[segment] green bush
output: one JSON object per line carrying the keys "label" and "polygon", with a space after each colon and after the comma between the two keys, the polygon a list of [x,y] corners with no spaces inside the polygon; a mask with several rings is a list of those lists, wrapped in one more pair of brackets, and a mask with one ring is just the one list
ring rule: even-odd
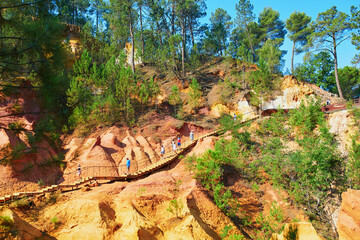
{"label": "green bush", "polygon": [[273,114],[271,115],[273,116],[265,120],[264,121],[262,125],[262,126],[266,132],[270,133],[275,136],[282,137],[284,137],[288,135],[289,131],[289,129],[285,128],[286,123],[288,119],[288,117],[289,116],[285,115],[284,111],[280,109],[280,110]]}
{"label": "green bush", "polygon": [[19,121],[17,121],[9,123],[8,127],[10,131],[12,131],[16,134],[18,134],[25,130],[25,124],[23,122]]}
{"label": "green bush", "polygon": [[29,208],[32,202],[30,199],[26,198],[22,198],[20,199],[19,199],[10,203],[9,207],[12,208],[22,209],[26,209]]}
{"label": "green bush", "polygon": [[356,142],[355,138],[354,140],[353,138],[351,147],[349,151],[349,157],[347,167],[347,174],[349,182],[350,187],[354,189],[360,189],[360,144]]}
{"label": "green bush", "polygon": [[14,224],[14,222],[12,218],[9,217],[11,216],[0,216],[0,229],[5,232],[9,232],[12,228]]}
{"label": "green bush", "polygon": [[294,127],[298,127],[301,131],[301,133],[306,134],[312,133],[313,130],[319,125],[323,125],[325,122],[324,114],[321,110],[321,104],[319,100],[317,101],[311,100],[306,103],[304,102],[306,101],[301,101],[299,108],[290,111],[290,116],[289,123]]}
{"label": "green bush", "polygon": [[168,208],[166,210],[170,212],[176,216],[178,218],[179,218],[179,214],[182,209],[183,209],[183,205],[181,201],[176,199],[171,199],[173,200],[170,200]]}
{"label": "green bush", "polygon": [[236,234],[229,235],[229,232],[232,228],[232,226],[230,226],[226,225],[222,230],[220,235],[221,239],[226,240],[224,239],[229,240],[242,240],[246,238],[242,235],[238,235]]}

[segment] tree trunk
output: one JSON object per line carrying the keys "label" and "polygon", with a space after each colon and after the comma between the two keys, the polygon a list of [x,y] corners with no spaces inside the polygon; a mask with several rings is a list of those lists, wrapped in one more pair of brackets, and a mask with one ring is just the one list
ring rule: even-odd
{"label": "tree trunk", "polygon": [[294,74],[294,65],[293,67],[294,59],[295,45],[295,40],[293,43],[292,53],[291,64],[291,72],[293,76]]}
{"label": "tree trunk", "polygon": [[131,50],[131,55],[132,59],[131,60],[131,64],[132,72],[135,73],[135,68],[134,51],[135,46],[134,48],[135,43],[134,40],[134,35],[132,23],[131,7],[130,4],[128,8],[129,24],[131,40],[131,45],[132,43]]}
{"label": "tree trunk", "polygon": [[96,1],[96,34],[98,34],[99,19],[99,10],[98,1]]}
{"label": "tree trunk", "polygon": [[249,30],[247,25],[245,26],[246,28],[246,32],[249,42],[252,54],[253,60],[254,63],[255,61],[255,55],[253,46],[250,36]]}
{"label": "tree trunk", "polygon": [[182,43],[182,47],[181,51],[182,59],[182,76],[184,79],[185,75],[185,54],[186,42],[185,25],[185,21],[184,17],[181,21],[181,27]]}
{"label": "tree trunk", "polygon": [[175,4],[174,0],[173,1],[172,5],[172,9],[171,24],[172,30],[171,35],[174,35],[175,33]]}
{"label": "tree trunk", "polygon": [[139,11],[140,11],[139,15],[140,19],[140,23],[141,39],[141,45],[142,55],[144,55],[144,42],[143,33],[143,29],[142,14],[142,4],[140,4],[139,7]]}
{"label": "tree trunk", "polygon": [[160,31],[161,33],[160,28],[160,26],[158,21],[156,21],[157,30],[157,34],[159,39],[158,38],[159,42],[160,47],[162,45],[162,41]]}
{"label": "tree trunk", "polygon": [[193,29],[192,23],[190,18],[189,24],[191,37],[192,45],[193,48],[195,44],[194,38]]}
{"label": "tree trunk", "polygon": [[338,67],[337,58],[336,41],[334,36],[333,40],[333,44],[334,48],[333,49],[334,53],[333,51],[334,59],[334,70],[336,83],[339,94],[339,96],[340,98],[344,98],[343,95],[339,81],[338,74]]}
{"label": "tree trunk", "polygon": [[73,18],[72,21],[72,24],[75,24],[75,0],[73,0],[72,3],[73,7],[72,12],[73,17],[72,15]]}

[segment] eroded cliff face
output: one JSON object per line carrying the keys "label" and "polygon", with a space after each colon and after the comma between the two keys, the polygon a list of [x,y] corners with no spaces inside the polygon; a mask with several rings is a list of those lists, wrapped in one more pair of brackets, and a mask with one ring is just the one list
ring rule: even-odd
{"label": "eroded cliff face", "polygon": [[[279,90],[273,92],[271,98],[263,102],[261,108],[263,113],[261,114],[265,115],[269,115],[273,110],[282,109],[288,110],[298,108],[300,105],[301,101],[308,101],[308,99],[312,99],[319,98],[322,104],[325,104],[328,99],[330,100],[331,104],[344,103],[344,99],[340,98],[336,95],[321,89],[313,84],[299,81],[293,76],[285,75],[280,81],[280,86]],[[251,91],[243,91],[235,94],[233,98],[237,103],[222,104],[215,100],[217,97],[208,96],[212,98],[211,114],[217,118],[224,114],[228,114],[232,115],[237,114],[238,116],[242,115],[244,120],[250,119],[256,117],[259,113],[258,109],[250,104],[250,99],[253,92]],[[213,95],[219,94],[218,86],[215,86],[210,93]],[[266,111],[270,112],[267,114]]]}
{"label": "eroded cliff face", "polygon": [[115,171],[113,174],[121,175],[127,172],[126,165],[126,160],[128,157],[131,161],[130,174],[160,160],[161,158],[160,150],[162,144],[165,149],[165,156],[174,153],[171,144],[172,141],[177,142],[177,136],[180,136],[182,143],[189,141],[190,130],[193,130],[195,137],[204,135],[210,131],[190,123],[183,122],[168,116],[161,119],[154,119],[153,123],[137,129],[132,130],[126,127],[114,126],[108,129],[95,131],[87,138],[70,136],[64,147],[66,152],[65,159],[67,166],[63,176],[65,181],[73,181],[74,174],[70,174],[75,172],[79,163],[82,168],[97,166],[107,166]]}
{"label": "eroded cliff face", "polygon": [[352,140],[356,133],[358,131],[354,121],[348,110],[344,110],[342,111],[334,112],[329,114],[327,120],[329,124],[329,129],[331,133],[334,133],[339,144],[338,147],[339,150],[343,156],[347,156],[352,142]]}
{"label": "eroded cliff face", "polygon": [[281,81],[281,87],[282,95],[273,97],[275,98],[263,104],[262,109],[264,111],[270,109],[293,109],[299,107],[302,100],[306,101],[307,97],[315,95],[314,91],[308,85],[298,81],[295,77],[291,76],[284,76]]}
{"label": "eroded cliff face", "polygon": [[[42,109],[35,92],[31,87],[30,82],[24,82],[19,89],[15,89],[11,96],[1,95],[0,112],[1,119],[0,124],[0,157],[5,164],[0,164],[0,194],[9,194],[10,192],[19,191],[32,190],[37,188],[37,183],[40,179],[46,184],[54,184],[54,176],[60,175],[60,167],[49,166],[57,155],[57,151],[49,141],[44,138],[37,140],[35,138],[34,127],[39,121],[42,115]],[[22,131],[23,128],[27,131]]]}
{"label": "eroded cliff face", "polygon": [[[29,233],[47,232],[58,240],[65,239],[155,239],[221,239],[220,235],[225,226],[232,226],[230,234],[240,234],[241,232],[220,209],[218,209],[212,200],[201,188],[188,172],[184,163],[180,162],[168,171],[161,171],[141,180],[132,182],[118,182],[110,184],[104,184],[87,192],[80,191],[62,194],[54,205],[45,207],[37,213],[38,222],[30,219],[31,212],[21,213],[22,217],[31,223],[32,229],[28,229]],[[169,201],[176,201],[178,207],[171,205]],[[56,217],[56,224],[51,221]]]}
{"label": "eroded cliff face", "polygon": [[342,202],[337,225],[337,229],[339,236],[339,240],[351,240],[360,239],[360,190],[354,190],[350,189],[343,193],[342,194]]}

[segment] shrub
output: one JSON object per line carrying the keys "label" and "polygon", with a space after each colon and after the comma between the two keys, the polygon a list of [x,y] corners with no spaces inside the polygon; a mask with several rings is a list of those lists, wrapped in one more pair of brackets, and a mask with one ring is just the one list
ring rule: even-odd
{"label": "shrub", "polygon": [[59,226],[60,222],[58,218],[55,216],[50,219],[50,220],[53,225],[55,229]]}
{"label": "shrub", "polygon": [[317,101],[311,100],[307,102],[307,104],[306,105],[304,101],[301,101],[299,108],[290,111],[290,116],[289,123],[294,127],[299,127],[301,131],[303,134],[307,134],[312,133],[312,132],[318,125],[322,125],[325,123],[324,114],[321,110],[321,104],[319,100]]}
{"label": "shrub", "polygon": [[33,202],[29,199],[27,198],[23,198],[19,199],[10,203],[9,207],[12,208],[22,209],[26,209],[29,208],[32,203]]}
{"label": "shrub", "polygon": [[12,131],[16,134],[18,134],[25,130],[25,124],[23,122],[19,121],[17,121],[9,123],[8,127],[10,131]]}
{"label": "shrub", "polygon": [[22,113],[23,111],[23,109],[19,102],[17,102],[12,106],[11,111],[11,113],[16,114]]}
{"label": "shrub", "polygon": [[173,215],[174,213],[176,217],[179,218],[179,214],[182,209],[183,209],[183,205],[181,201],[182,200],[173,199],[171,200],[170,200],[168,208],[166,210],[172,213]]}
{"label": "shrub", "polygon": [[349,184],[351,188],[356,189],[360,189],[360,144],[356,142],[355,138],[354,140],[353,138],[351,147],[349,151],[349,157],[347,167],[347,175],[349,180]]}
{"label": "shrub", "polygon": [[226,225],[222,230],[220,235],[221,239],[232,240],[242,240],[246,238],[242,235],[239,235],[235,234],[229,235],[229,232],[232,228],[232,226],[230,226]]}
{"label": "shrub", "polygon": [[280,110],[273,114],[272,113],[272,117],[268,118],[269,119],[264,120],[263,126],[265,130],[275,136],[281,137],[279,136],[286,136],[290,130],[285,128],[285,125],[288,118],[285,114],[283,110],[280,109]]}
{"label": "shrub", "polygon": [[12,218],[9,217],[11,216],[0,216],[0,229],[5,232],[9,232],[13,226],[14,224],[14,222]]}

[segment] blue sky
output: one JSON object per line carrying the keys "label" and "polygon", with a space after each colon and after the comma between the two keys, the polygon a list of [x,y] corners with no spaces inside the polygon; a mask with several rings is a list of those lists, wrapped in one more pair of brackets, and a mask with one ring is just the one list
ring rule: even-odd
{"label": "blue sky", "polygon": [[[346,13],[350,15],[350,6],[360,6],[360,0],[303,0],[298,1],[280,0],[250,0],[254,8],[254,12],[257,18],[260,12],[266,7],[270,7],[279,12],[280,13],[280,17],[284,22],[289,17],[291,13],[295,11],[304,12],[315,20],[318,14],[327,10],[333,6],[337,6],[338,10]],[[207,15],[203,21],[207,22],[213,12],[220,7],[227,11],[230,16],[235,20],[236,14],[235,6],[238,0],[224,0],[220,1],[216,0],[206,0],[207,8]],[[340,68],[351,64],[351,61],[356,52],[355,48],[351,43],[350,39],[341,44],[338,49],[338,63]],[[285,73],[286,68],[291,69],[291,56],[292,44],[286,35],[284,45],[280,48],[283,50],[287,50],[288,52],[285,57],[285,66],[283,70]],[[302,62],[303,55],[295,55],[294,64]]]}

